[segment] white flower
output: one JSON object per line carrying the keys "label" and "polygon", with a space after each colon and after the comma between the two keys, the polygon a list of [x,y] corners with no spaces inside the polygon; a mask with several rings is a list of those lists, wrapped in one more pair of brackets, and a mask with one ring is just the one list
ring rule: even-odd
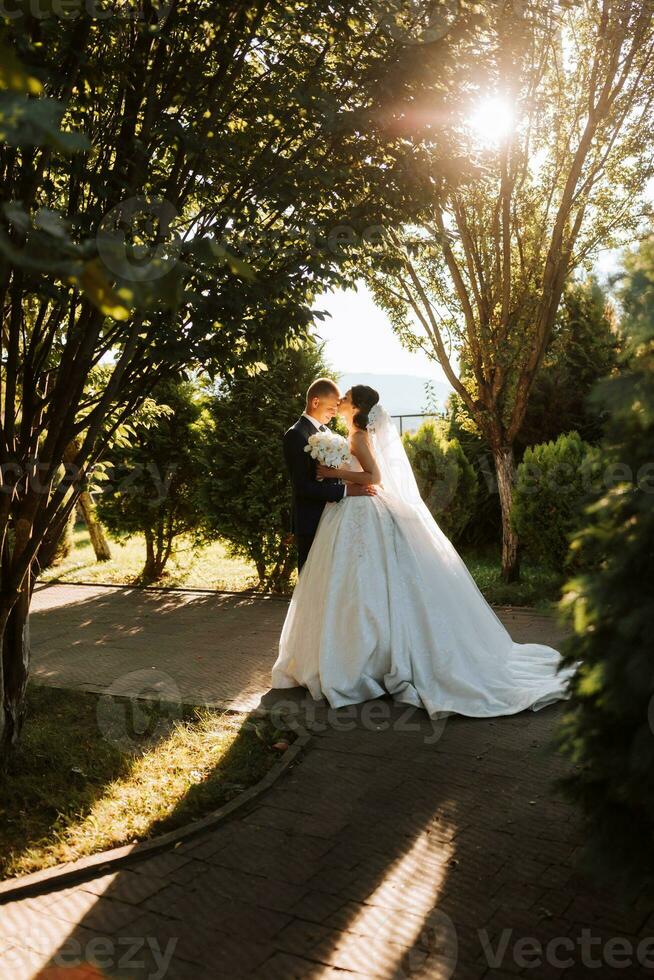
{"label": "white flower", "polygon": [[308,438],[308,444],[305,448],[305,452],[310,453],[311,457],[321,464],[334,468],[338,468],[344,465],[350,458],[348,443],[344,438],[330,430],[318,432]]}

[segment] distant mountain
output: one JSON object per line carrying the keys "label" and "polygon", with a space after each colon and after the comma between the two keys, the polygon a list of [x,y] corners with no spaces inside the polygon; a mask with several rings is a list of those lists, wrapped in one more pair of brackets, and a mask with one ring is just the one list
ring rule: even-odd
{"label": "distant mountain", "polygon": [[[381,402],[389,413],[393,415],[419,413],[424,413],[428,398],[425,385],[432,379],[424,377],[405,375],[362,373],[347,373],[339,376],[339,385],[344,392],[354,384],[364,384],[372,387],[379,392]],[[448,383],[431,381],[439,410],[444,410],[446,400],[452,390]]]}

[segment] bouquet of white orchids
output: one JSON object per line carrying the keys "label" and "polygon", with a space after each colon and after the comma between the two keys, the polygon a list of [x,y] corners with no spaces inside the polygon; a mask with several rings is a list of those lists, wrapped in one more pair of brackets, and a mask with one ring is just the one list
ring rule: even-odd
{"label": "bouquet of white orchids", "polygon": [[308,444],[305,448],[305,452],[309,453],[313,459],[325,466],[336,468],[344,466],[350,459],[348,441],[338,434],[330,430],[317,432],[308,438]]}

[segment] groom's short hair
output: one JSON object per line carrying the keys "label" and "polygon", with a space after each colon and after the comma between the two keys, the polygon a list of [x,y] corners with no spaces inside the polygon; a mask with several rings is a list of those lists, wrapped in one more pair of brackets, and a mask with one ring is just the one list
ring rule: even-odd
{"label": "groom's short hair", "polygon": [[306,400],[307,406],[313,398],[322,398],[332,394],[340,395],[338,387],[333,380],[326,378],[319,378],[313,382],[307,390]]}

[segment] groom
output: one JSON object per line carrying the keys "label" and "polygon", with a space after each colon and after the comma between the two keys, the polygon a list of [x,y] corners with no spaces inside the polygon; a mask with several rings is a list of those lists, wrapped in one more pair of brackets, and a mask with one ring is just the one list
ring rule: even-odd
{"label": "groom", "polygon": [[336,502],[347,496],[375,495],[376,487],[356,484],[345,484],[336,479],[316,480],[316,462],[305,450],[310,436],[327,428],[327,424],[337,413],[340,395],[337,385],[329,379],[321,378],[313,382],[307,391],[305,411],[283,437],[284,456],[292,484],[292,505],[291,530],[295,536],[298,555],[298,572],[302,569],[307,558],[326,502]]}

